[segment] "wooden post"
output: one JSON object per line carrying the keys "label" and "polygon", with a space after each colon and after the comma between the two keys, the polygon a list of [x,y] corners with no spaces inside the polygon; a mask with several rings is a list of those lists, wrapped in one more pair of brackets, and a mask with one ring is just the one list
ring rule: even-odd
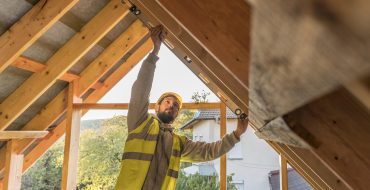
{"label": "wooden post", "polygon": [[64,156],[64,160],[62,174],[62,180],[61,189],[66,190],[75,189],[77,182],[78,155],[79,140],[80,134],[80,128],[81,110],[73,109],[73,103],[80,103],[83,101],[77,96],[77,92],[79,81],[74,79],[69,85],[68,97],[67,114],[67,122],[65,138]]}
{"label": "wooden post", "polygon": [[281,154],[279,155],[280,161],[280,190],[288,190],[288,184],[287,167],[287,162],[286,158],[282,155]]}
{"label": "wooden post", "polygon": [[[222,155],[220,158],[220,190],[225,190],[227,189],[226,176],[226,155]],[[220,105],[220,137],[223,137],[226,133],[226,104],[222,103]]]}
{"label": "wooden post", "polygon": [[16,152],[17,140],[9,140],[7,143],[6,161],[5,166],[5,170],[4,185],[3,189],[8,190],[17,190],[21,188],[22,168],[24,155],[22,154],[17,154]]}

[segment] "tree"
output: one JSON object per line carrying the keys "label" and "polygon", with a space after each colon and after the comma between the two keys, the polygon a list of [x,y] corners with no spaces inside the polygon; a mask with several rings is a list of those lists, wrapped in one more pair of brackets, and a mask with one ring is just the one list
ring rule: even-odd
{"label": "tree", "polygon": [[[211,176],[203,176],[198,173],[194,174],[189,174],[187,177],[184,172],[182,170],[179,172],[179,176],[177,181],[176,190],[219,190],[219,183],[217,180],[218,176],[217,175]],[[235,185],[231,183],[232,179],[232,175],[228,176],[227,177],[227,189],[230,190],[237,190],[236,186]]]}
{"label": "tree", "polygon": [[203,89],[201,93],[197,92],[199,91],[194,92],[191,98],[195,103],[203,103],[208,102],[208,97],[210,94],[210,92],[207,92],[204,90]]}
{"label": "tree", "polygon": [[79,168],[78,175],[78,189],[94,190],[103,189],[114,189],[115,184],[120,170],[120,164],[122,156],[124,144],[128,135],[126,122],[127,122],[126,116],[116,116],[103,122],[103,126],[97,130],[88,129],[82,133],[81,137],[80,148]]}
{"label": "tree", "polygon": [[36,189],[41,190],[60,189],[62,172],[63,159],[64,141],[58,141],[55,145],[50,148],[22,177],[22,184],[21,189],[27,190]]}

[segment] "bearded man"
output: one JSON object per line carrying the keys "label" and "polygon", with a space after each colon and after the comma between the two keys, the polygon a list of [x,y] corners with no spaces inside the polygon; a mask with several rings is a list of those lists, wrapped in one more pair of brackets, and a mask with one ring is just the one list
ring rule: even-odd
{"label": "bearded man", "polygon": [[159,58],[157,57],[161,44],[165,37],[165,33],[162,26],[160,25],[150,29],[151,38],[155,47],[143,63],[141,67],[137,78],[132,88],[131,97],[129,106],[127,119],[129,136],[126,141],[122,158],[121,169],[116,185],[116,189],[123,190],[160,190],[175,189],[176,185],[176,181],[180,167],[180,161],[195,162],[200,162],[209,161],[217,158],[228,152],[236,143],[240,141],[240,135],[245,132],[248,124],[247,120],[239,120],[237,129],[231,133],[226,135],[220,140],[212,143],[200,142],[194,142],[186,137],[174,133],[171,125],[179,113],[182,106],[182,99],[177,93],[171,92],[164,93],[158,100],[155,107],[155,114],[148,114],[149,96],[151,90],[156,63]]}

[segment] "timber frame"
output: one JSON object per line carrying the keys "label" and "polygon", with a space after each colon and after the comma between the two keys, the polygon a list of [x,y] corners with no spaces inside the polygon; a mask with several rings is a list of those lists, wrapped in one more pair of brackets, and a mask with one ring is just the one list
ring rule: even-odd
{"label": "timber frame", "polygon": [[[221,114],[226,106],[233,110],[239,109],[248,114],[251,126],[258,137],[263,139],[280,155],[283,171],[287,162],[300,173],[314,189],[331,189],[336,190],[367,189],[370,184],[368,177],[370,173],[370,66],[370,28],[368,24],[370,3],[366,1],[354,1],[350,5],[345,2],[306,0],[301,2],[278,0],[271,2],[248,0],[236,0],[229,2],[220,0],[190,1],[150,0],[112,0],[88,2],[84,0],[24,0],[22,4],[0,3],[0,10],[4,18],[0,18],[0,137],[8,140],[0,143],[0,189],[7,189],[11,186],[20,189],[20,176],[63,135],[67,133],[66,160],[63,172],[63,189],[74,188],[76,166],[74,162],[78,145],[78,119],[89,109],[126,109],[128,104],[96,104],[100,99],[141,60],[149,53],[153,46],[148,36],[148,27],[161,23],[168,33],[165,43],[182,62],[219,97],[223,104],[183,104],[187,108],[221,108]],[[132,14],[129,9],[134,6],[141,11],[139,15]],[[281,188],[286,189],[286,178],[281,174]]]}

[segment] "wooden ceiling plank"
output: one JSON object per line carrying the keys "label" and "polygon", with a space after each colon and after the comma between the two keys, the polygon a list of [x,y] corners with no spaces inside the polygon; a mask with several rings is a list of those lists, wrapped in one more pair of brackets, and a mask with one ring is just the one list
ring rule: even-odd
{"label": "wooden ceiling plank", "polygon": [[[245,111],[247,111],[248,105],[248,89],[236,79],[234,75],[229,72],[219,63],[217,59],[213,56],[194,39],[188,31],[173,18],[155,1],[137,0],[131,1],[149,18],[152,24],[160,23],[165,26],[169,33],[167,40],[177,48],[179,48],[192,59],[192,63],[186,64],[190,69],[194,70],[192,65],[197,64],[199,69],[206,75],[208,76],[210,80],[220,87],[224,94],[229,97],[234,97],[232,100],[241,108]],[[184,59],[181,56],[180,59]]]}
{"label": "wooden ceiling plank", "polygon": [[46,62],[47,68],[40,73],[35,73],[30,77],[6,99],[0,104],[0,130],[4,130],[24,111],[35,101],[59,78],[65,73],[88,51],[106,34],[129,12],[126,5],[125,7],[119,0],[112,0],[87,24],[82,28],[80,32],[75,35]]}
{"label": "wooden ceiling plank", "polygon": [[48,133],[48,131],[0,131],[0,140],[20,139],[29,138],[41,138],[47,135]]}
{"label": "wooden ceiling plank", "polygon": [[20,55],[56,22],[79,1],[77,0],[41,0],[17,22],[0,37],[0,73],[20,56]]}

